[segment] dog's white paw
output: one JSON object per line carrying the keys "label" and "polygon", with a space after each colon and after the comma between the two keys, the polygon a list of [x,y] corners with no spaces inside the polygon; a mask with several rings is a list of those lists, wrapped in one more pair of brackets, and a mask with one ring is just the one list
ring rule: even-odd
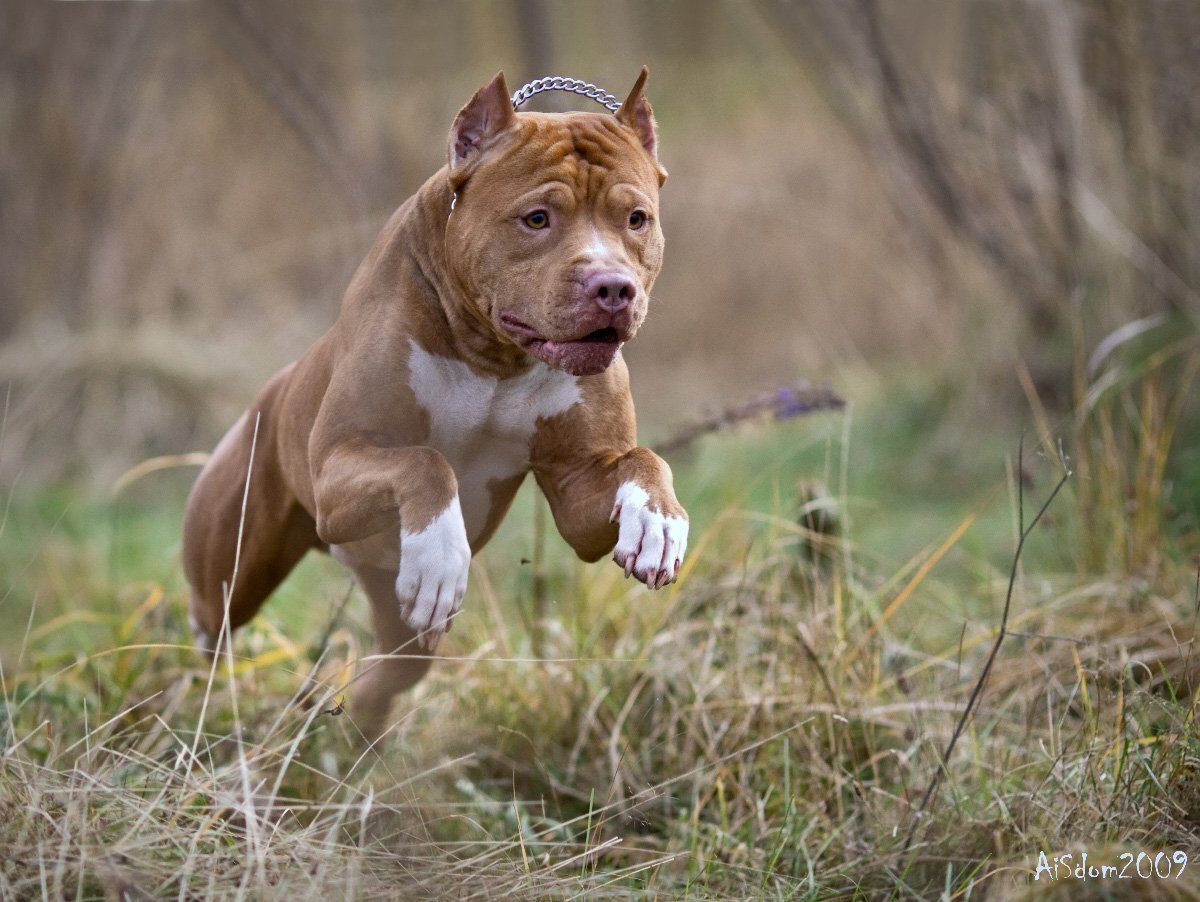
{"label": "dog's white paw", "polygon": [[452,618],[460,611],[466,588],[471,554],[459,501],[456,495],[450,505],[423,529],[414,533],[401,530],[400,561],[395,590],[403,620],[417,635],[417,642],[425,649],[432,650],[445,632],[449,630]]}
{"label": "dog's white paw", "polygon": [[675,580],[686,551],[688,532],[687,517],[665,514],[651,503],[649,494],[634,482],[625,482],[618,489],[610,521],[619,524],[618,541],[614,551],[613,560],[623,568],[627,577],[632,575],[652,589],[661,588]]}

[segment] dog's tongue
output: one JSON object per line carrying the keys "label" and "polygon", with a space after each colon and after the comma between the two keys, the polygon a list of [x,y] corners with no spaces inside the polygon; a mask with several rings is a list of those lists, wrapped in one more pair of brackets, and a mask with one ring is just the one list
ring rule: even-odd
{"label": "dog's tongue", "polygon": [[544,341],[535,353],[550,365],[576,376],[594,375],[602,372],[610,366],[620,348],[620,342],[614,338],[610,340]]}

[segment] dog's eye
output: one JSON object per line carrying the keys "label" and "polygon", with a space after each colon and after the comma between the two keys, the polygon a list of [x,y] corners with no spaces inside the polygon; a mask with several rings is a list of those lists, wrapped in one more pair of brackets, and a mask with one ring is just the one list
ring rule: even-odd
{"label": "dog's eye", "polygon": [[523,221],[529,228],[537,230],[546,229],[549,225],[549,216],[547,212],[539,209],[532,212],[523,217]]}
{"label": "dog's eye", "polygon": [[639,209],[632,211],[629,217],[629,228],[636,231],[641,229],[646,224],[648,217],[646,213]]}

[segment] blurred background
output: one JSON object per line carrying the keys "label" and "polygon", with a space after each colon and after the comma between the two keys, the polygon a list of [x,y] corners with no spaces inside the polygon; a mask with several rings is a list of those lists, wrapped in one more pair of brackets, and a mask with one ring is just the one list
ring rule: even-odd
{"label": "blurred background", "polygon": [[[1200,4],[1193,0],[399,0],[64,3],[0,0],[0,774],[0,896],[154,897],[228,894],[394,898],[427,872],[431,897],[465,881],[479,897],[560,898],[586,891],[735,898],[1010,896],[1038,852],[1090,849],[1098,864],[1118,862],[1117,849],[1200,848],[1196,636],[1200,555]],[[579,77],[623,97],[644,63],[660,128],[666,261],[644,330],[627,348],[643,439],[664,448],[691,519],[692,546],[678,587],[649,597],[609,564],[581,565],[552,531],[531,483],[473,569],[464,618],[397,728],[403,754],[376,769],[354,750],[340,695],[371,643],[365,608],[335,561],[312,554],[238,638],[238,663],[212,670],[189,647],[179,549],[181,510],[197,461],[277,370],[333,323],[347,282],[390,213],[445,161],[446,134],[457,109],[499,69],[512,89],[545,74]],[[846,399],[842,412],[730,426],[756,399],[808,378]],[[1060,479],[1059,447],[1074,474],[1025,546],[1017,537]],[[332,693],[307,713],[291,705],[316,679]],[[916,800],[932,775],[945,776],[937,811]],[[723,432],[683,443],[707,419]],[[162,454],[174,466],[148,474],[140,465]]]}
{"label": "blurred background", "polygon": [[[0,481],[34,486],[61,479],[100,487],[148,456],[207,450],[270,373],[296,356],[333,321],[347,280],[386,218],[444,159],[445,134],[457,108],[498,69],[513,89],[542,74],[570,74],[622,96],[646,62],[668,178],[662,200],[668,255],[646,328],[628,350],[643,433],[652,439],[754,393],[805,377],[829,381],[845,395],[923,385],[912,403],[945,461],[977,430],[1000,430],[1012,443],[1025,425],[1082,426],[1100,390],[1157,378],[1160,415],[1192,436],[1200,213],[1200,7],[1188,0],[1016,2],[711,0],[304,3],[222,1],[203,4],[4,4],[0,9],[0,381],[5,408]],[[1192,440],[1172,443],[1171,472],[1196,484]]]}

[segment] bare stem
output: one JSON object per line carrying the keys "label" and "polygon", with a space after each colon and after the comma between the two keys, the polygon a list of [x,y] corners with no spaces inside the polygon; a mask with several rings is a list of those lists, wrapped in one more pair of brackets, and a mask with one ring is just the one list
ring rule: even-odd
{"label": "bare stem", "polygon": [[[1022,480],[1018,478],[1018,505],[1019,539],[1013,557],[1003,609],[996,638],[954,730],[941,756],[937,767],[919,803],[913,812],[911,825],[902,852],[907,853],[912,845],[922,818],[946,772],[948,761],[978,704],[1002,643],[1006,637],[1012,599],[1021,556],[1027,539],[1070,477],[1071,473],[1060,440],[1058,448],[1059,462],[1062,469],[1061,477],[1028,526],[1024,524],[1024,496]],[[1023,472],[1023,436],[1018,450],[1018,474]]]}

